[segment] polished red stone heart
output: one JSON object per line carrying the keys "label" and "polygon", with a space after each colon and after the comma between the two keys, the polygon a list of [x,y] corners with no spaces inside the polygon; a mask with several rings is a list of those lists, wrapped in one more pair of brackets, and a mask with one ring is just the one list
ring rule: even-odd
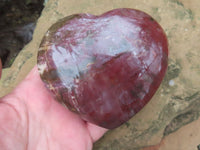
{"label": "polished red stone heart", "polygon": [[128,120],[140,110],[144,107],[146,103],[150,100],[158,88],[163,78],[167,68],[168,54],[168,45],[166,36],[160,25],[150,16],[143,12],[132,9],[116,9],[97,16],[86,14],[78,14],[69,16],[55,23],[48,31],[44,37],[39,49],[38,58],[38,66],[41,77],[47,87],[53,94],[58,101],[64,104],[71,110],[79,114],[83,119],[103,127],[111,129],[119,126]]}

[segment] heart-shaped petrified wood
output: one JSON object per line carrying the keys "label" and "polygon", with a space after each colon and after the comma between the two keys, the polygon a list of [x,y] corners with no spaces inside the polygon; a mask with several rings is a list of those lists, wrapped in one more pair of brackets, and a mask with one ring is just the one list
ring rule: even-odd
{"label": "heart-shaped petrified wood", "polygon": [[124,8],[109,11],[99,16],[95,16],[90,14],[80,14],[72,15],[60,20],[49,29],[43,39],[39,49],[38,58],[38,66],[41,77],[47,87],[59,102],[63,103],[71,110],[79,114],[85,120],[106,128],[112,129],[119,126],[128,120],[145,106],[145,105],[152,97],[158,88],[163,78],[167,68],[168,50],[167,38],[160,25],[150,16],[143,12],[137,10]]}

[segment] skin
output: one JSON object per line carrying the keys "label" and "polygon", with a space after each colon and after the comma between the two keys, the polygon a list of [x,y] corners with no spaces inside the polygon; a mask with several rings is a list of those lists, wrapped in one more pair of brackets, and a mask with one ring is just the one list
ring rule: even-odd
{"label": "skin", "polygon": [[72,150],[91,150],[94,142],[98,140],[107,130],[87,122],[83,120],[77,115],[71,112],[63,106],[54,100],[51,95],[44,86],[44,85],[40,78],[36,67],[35,66],[25,79],[8,95],[4,97],[0,98],[0,145],[1,149],[8,150],[39,150],[52,150],[59,150],[63,149]]}

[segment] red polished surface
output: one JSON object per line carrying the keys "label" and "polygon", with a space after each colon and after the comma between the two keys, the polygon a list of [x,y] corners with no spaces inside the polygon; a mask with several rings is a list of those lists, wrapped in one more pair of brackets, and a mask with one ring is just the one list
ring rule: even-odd
{"label": "red polished surface", "polygon": [[129,9],[117,9],[108,12],[100,16],[95,16],[87,14],[83,14],[73,15],[63,19],[51,27],[45,36],[41,44],[38,56],[38,66],[42,79],[50,90],[59,101],[64,103],[72,110],[78,113],[84,119],[91,122],[106,128],[115,128],[131,118],[135,114],[149,101],[156,91],[160,84],[163,78],[167,68],[168,50],[167,39],[160,25],[148,15],[140,11]]}

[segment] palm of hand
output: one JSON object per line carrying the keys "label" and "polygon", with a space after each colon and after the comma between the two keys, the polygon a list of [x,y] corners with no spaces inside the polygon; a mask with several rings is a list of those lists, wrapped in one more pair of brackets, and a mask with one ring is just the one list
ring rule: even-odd
{"label": "palm of hand", "polygon": [[79,116],[71,112],[53,99],[49,92],[47,91],[39,77],[36,66],[29,74],[23,82],[10,94],[4,97],[0,101],[0,110],[2,114],[0,117],[0,122],[3,126],[0,129],[0,133],[1,137],[6,137],[0,140],[0,147],[4,149],[26,149],[35,150],[40,149],[44,150],[47,149],[58,150],[62,149],[73,150],[88,150],[92,149],[92,144],[102,136],[106,130],[106,129],[101,128],[82,120]]}

